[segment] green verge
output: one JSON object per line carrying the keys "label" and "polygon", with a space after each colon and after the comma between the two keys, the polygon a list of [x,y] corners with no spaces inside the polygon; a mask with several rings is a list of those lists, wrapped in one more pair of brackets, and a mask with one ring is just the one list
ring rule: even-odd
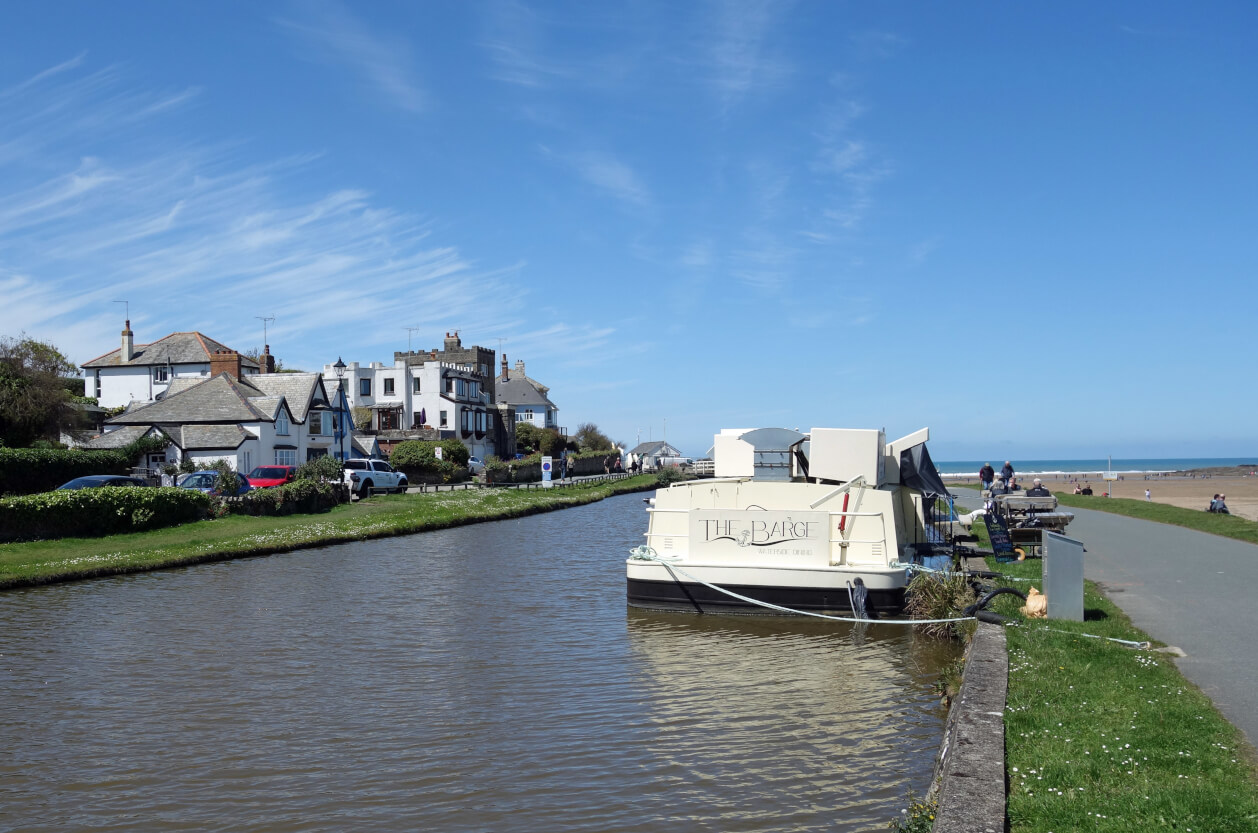
{"label": "green verge", "polygon": [[236,515],[164,529],[96,538],[72,538],[0,545],[0,589],[146,571],[249,556],[264,555],[324,545],[407,534],[485,521],[524,516],[591,503],[614,495],[657,488],[659,481],[651,474],[612,481],[596,481],[546,489],[480,489],[383,496],[341,506],[322,514],[269,517]]}
{"label": "green verge", "polygon": [[[1221,715],[1206,696],[1182,676],[1167,652],[1135,649],[1094,636],[1141,642],[1151,641],[1091,582],[1085,582],[1085,622],[1026,620],[1018,612],[1022,601],[1008,595],[997,597],[989,608],[1018,622],[1007,630],[1009,658],[1009,687],[1005,718],[1009,829],[1014,833],[1042,833],[1055,830],[1128,831],[1140,830],[1251,831],[1258,829],[1258,772],[1242,734]],[[1029,581],[997,583],[1026,592],[1030,585],[1042,589],[1042,560],[1000,564],[989,558],[989,569]],[[982,544],[985,532],[975,525]]]}
{"label": "green verge", "polygon": [[1258,523],[1235,515],[1219,514],[1139,500],[1076,495],[1064,492],[1054,493],[1061,505],[1095,510],[1184,527],[1246,542],[1258,544]]}

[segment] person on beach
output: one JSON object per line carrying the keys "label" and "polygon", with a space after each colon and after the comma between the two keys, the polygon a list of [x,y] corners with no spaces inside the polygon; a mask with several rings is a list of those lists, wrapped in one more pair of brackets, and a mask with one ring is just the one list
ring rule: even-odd
{"label": "person on beach", "polygon": [[1148,489],[1146,489],[1145,492],[1146,501],[1151,501],[1151,491]]}
{"label": "person on beach", "polygon": [[1078,495],[1082,494],[1082,487],[1076,481],[1073,494]]}
{"label": "person on beach", "polygon": [[1005,487],[1009,489],[1009,483],[1011,479],[1013,479],[1015,472],[1011,462],[1007,460],[1001,470],[1000,474],[1000,478]]}
{"label": "person on beach", "polygon": [[982,490],[990,490],[996,473],[990,463],[985,463],[980,469],[978,473],[979,477]]}
{"label": "person on beach", "polygon": [[1034,478],[1032,488],[1027,490],[1026,494],[1029,496],[1046,497],[1051,496],[1051,492],[1044,486],[1039,478]]}
{"label": "person on beach", "polygon": [[1081,495],[1086,496],[1091,496],[1094,494],[1092,489],[1089,483],[1085,483],[1083,488],[1080,493]]}

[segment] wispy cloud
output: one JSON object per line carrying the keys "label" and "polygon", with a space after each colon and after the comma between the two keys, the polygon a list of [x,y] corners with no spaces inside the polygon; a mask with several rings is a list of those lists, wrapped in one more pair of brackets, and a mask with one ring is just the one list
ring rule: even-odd
{"label": "wispy cloud", "polygon": [[723,106],[728,108],[751,93],[776,86],[791,73],[788,61],[775,55],[765,42],[779,15],[788,11],[789,5],[769,0],[749,0],[749,2],[720,2],[712,6],[713,14],[705,26],[704,36],[708,44],[707,58],[711,82]]}
{"label": "wispy cloud", "polygon": [[[153,107],[123,141],[102,140],[93,131],[74,128],[105,117],[117,98],[144,99],[143,91],[104,85],[98,96],[84,96],[74,77],[46,73],[40,81],[0,100],[0,148],[20,143],[25,132],[53,125],[63,144],[79,153],[30,145],[20,157],[0,163],[0,333],[28,332],[52,341],[75,360],[83,361],[113,347],[120,324],[115,300],[130,299],[133,326],[141,343],[175,330],[205,328],[225,343],[248,346],[260,341],[252,316],[257,309],[278,312],[270,340],[290,366],[318,367],[333,348],[321,334],[356,333],[352,343],[366,361],[395,348],[399,334],[376,326],[382,314],[438,332],[455,324],[474,329],[520,318],[524,294],[519,265],[486,270],[437,237],[434,221],[379,205],[367,191],[347,187],[311,192],[311,184],[327,174],[321,157],[308,155],[263,162],[242,159],[239,148],[173,144],[157,156],[141,152],[153,120],[168,120],[170,110]],[[47,104],[72,94],[79,113],[69,121]],[[156,132],[169,137],[168,124]]]}
{"label": "wispy cloud", "polygon": [[403,41],[374,33],[343,6],[333,0],[294,5],[294,11],[302,14],[301,18],[289,17],[277,19],[278,25],[294,34],[313,51],[318,60],[331,64],[347,67],[358,75],[394,106],[407,112],[418,113],[425,109],[427,97],[416,79],[409,48]]}
{"label": "wispy cloud", "polygon": [[586,183],[618,200],[636,207],[645,207],[651,203],[650,192],[639,176],[629,164],[609,153],[598,151],[582,151],[569,154],[562,154],[547,146],[539,146],[538,151],[543,157],[573,172]]}

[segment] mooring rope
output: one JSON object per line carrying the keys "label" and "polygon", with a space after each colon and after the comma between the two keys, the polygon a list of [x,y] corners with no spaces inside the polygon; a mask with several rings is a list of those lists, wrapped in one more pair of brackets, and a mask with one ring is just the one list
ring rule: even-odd
{"label": "mooring rope", "polygon": [[796,615],[808,616],[833,621],[868,624],[918,625],[957,622],[976,619],[972,616],[939,619],[895,620],[875,620],[840,617],[793,609],[744,596],[693,576],[677,565],[672,560],[659,556],[650,546],[642,545],[630,551],[631,557],[637,560],[654,561],[663,565],[673,576],[674,580],[681,584],[674,571],[695,582],[721,593],[751,604]]}

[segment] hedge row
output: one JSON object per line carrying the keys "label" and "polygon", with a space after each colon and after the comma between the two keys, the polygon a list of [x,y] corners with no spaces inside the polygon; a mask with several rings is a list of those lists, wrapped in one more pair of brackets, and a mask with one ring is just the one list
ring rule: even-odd
{"label": "hedge row", "polygon": [[349,490],[342,485],[308,479],[300,479],[275,487],[256,489],[246,493],[237,500],[227,501],[228,508],[231,513],[265,516],[299,514],[309,514],[328,511],[339,503],[349,501]]}
{"label": "hedge row", "polygon": [[79,476],[110,474],[129,474],[131,466],[131,458],[123,451],[88,451],[77,449],[0,448],[0,495],[27,495],[51,490]]}
{"label": "hedge row", "polygon": [[92,537],[173,526],[206,517],[211,509],[210,496],[194,490],[174,488],[104,487],[85,489],[47,492],[40,494],[0,499],[0,541],[47,539],[70,537]]}

